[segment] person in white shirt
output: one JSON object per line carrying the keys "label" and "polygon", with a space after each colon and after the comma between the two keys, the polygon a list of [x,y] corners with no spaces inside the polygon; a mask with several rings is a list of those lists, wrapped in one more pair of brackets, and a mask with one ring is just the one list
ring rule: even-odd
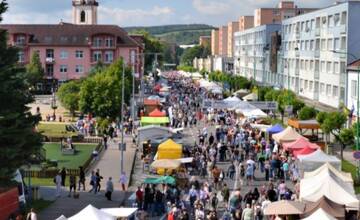
{"label": "person in white shirt", "polygon": [[126,172],[122,172],[121,176],[120,177],[120,181],[122,188],[123,191],[126,191],[126,187],[125,187],[127,183],[127,177],[125,173]]}
{"label": "person in white shirt", "polygon": [[29,220],[37,220],[37,215],[32,207],[29,213],[28,212],[26,219]]}
{"label": "person in white shirt", "polygon": [[61,187],[62,179],[60,173],[58,173],[55,178],[55,181],[54,181],[56,185],[56,197],[60,197],[61,196],[62,186]]}

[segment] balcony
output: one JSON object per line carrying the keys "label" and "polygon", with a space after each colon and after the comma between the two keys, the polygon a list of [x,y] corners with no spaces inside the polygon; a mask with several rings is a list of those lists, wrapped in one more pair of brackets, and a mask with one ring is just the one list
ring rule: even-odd
{"label": "balcony", "polygon": [[45,61],[47,64],[51,64],[55,63],[55,59],[52,57],[46,57]]}

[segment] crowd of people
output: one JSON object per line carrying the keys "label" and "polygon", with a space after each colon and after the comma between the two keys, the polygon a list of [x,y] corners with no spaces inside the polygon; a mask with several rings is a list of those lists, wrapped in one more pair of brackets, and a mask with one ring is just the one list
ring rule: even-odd
{"label": "crowd of people", "polygon": [[192,146],[184,148],[184,157],[194,157],[192,164],[185,165],[187,178],[191,179],[185,187],[169,185],[144,185],[136,191],[137,208],[148,211],[149,215],[156,216],[166,212],[169,220],[176,219],[224,219],[255,220],[265,219],[264,208],[270,203],[281,199],[292,200],[298,199],[299,193],[299,171],[295,164],[292,155],[284,151],[270,138],[266,138],[264,133],[250,126],[250,122],[254,122],[253,119],[240,119],[234,111],[211,109],[202,109],[202,103],[203,99],[215,98],[205,90],[200,88],[189,80],[178,80],[170,83],[172,89],[166,103],[163,108],[168,110],[172,127],[180,127],[197,129],[196,140]]}

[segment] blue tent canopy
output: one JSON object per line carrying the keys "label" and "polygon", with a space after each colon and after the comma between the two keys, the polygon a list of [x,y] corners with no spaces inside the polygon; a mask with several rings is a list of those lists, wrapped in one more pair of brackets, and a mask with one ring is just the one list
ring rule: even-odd
{"label": "blue tent canopy", "polygon": [[279,124],[275,124],[275,125],[271,127],[266,130],[268,133],[275,134],[280,132],[284,130],[284,128]]}

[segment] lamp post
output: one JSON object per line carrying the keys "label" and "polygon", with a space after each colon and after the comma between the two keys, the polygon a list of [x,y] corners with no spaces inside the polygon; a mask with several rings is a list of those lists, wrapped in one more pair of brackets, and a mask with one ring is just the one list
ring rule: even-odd
{"label": "lamp post", "polygon": [[[356,113],[357,117],[356,136],[356,151],[359,151],[360,149],[360,142],[359,138],[360,138],[359,124],[360,122],[359,117],[360,99],[359,95],[360,79],[360,66],[358,66],[357,69],[357,89],[356,87],[357,95],[357,108]],[[332,50],[331,52],[338,54],[343,54],[351,56],[354,60],[355,61],[359,59],[355,56],[355,55],[351,53]],[[358,160],[357,175],[359,179],[360,176],[360,160]]]}
{"label": "lamp post", "polygon": [[124,143],[124,85],[125,87],[124,83],[125,67],[125,62],[123,59],[122,68],[122,91],[121,98],[122,96],[121,105],[121,147],[120,145],[121,154],[120,163],[121,161],[120,167],[121,175],[123,172],[124,163],[123,165]]}

